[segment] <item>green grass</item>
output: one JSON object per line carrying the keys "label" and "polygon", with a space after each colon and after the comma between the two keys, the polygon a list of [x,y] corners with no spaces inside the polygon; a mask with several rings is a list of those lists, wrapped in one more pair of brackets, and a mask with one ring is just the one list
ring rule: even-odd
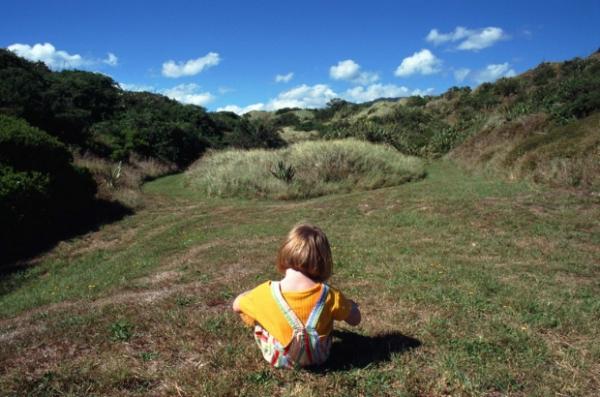
{"label": "green grass", "polygon": [[374,189],[387,186],[398,185],[424,176],[423,161],[415,157],[403,155],[390,147],[350,139],[345,140],[301,142],[284,149],[274,150],[229,150],[212,153],[204,157],[186,172],[186,186],[212,197],[234,197],[290,199],[315,197],[335,193]]}
{"label": "green grass", "polygon": [[[134,215],[91,234],[59,245],[31,268],[0,280],[0,395],[14,396],[93,395],[137,396],[158,395],[273,395],[277,396],[354,395],[461,395],[594,396],[600,387],[600,268],[600,200],[595,196],[540,189],[524,183],[509,183],[465,173],[446,161],[427,166],[428,177],[417,182],[370,191],[335,194],[302,201],[207,199],[202,192],[185,188],[185,176],[173,175],[145,185],[146,208]],[[231,299],[238,293],[276,275],[273,263],[277,247],[290,227],[302,219],[323,227],[332,245],[334,264],[332,283],[361,304],[363,323],[355,329],[339,327],[330,365],[321,371],[284,371],[269,369],[254,344],[251,333],[230,310]]]}

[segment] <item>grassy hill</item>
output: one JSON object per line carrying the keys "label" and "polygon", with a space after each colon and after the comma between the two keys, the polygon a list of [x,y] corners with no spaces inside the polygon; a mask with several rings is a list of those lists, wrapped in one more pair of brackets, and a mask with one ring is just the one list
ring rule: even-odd
{"label": "grassy hill", "polygon": [[475,171],[491,171],[500,176],[517,177],[557,186],[597,191],[600,187],[599,157],[600,149],[600,129],[597,116],[600,112],[600,53],[596,53],[584,59],[576,58],[565,62],[545,63],[516,77],[500,79],[493,83],[485,83],[472,90],[468,87],[453,87],[441,95],[377,100],[370,103],[354,104],[338,99],[334,100],[324,109],[312,110],[313,117],[299,117],[298,109],[282,109],[267,116],[276,124],[286,126],[286,136],[294,136],[290,128],[300,131],[317,130],[324,139],[336,139],[348,137],[389,144],[403,153],[433,158],[449,155],[453,159]]}
{"label": "grassy hill", "polygon": [[[136,396],[161,395],[272,395],[276,396],[353,395],[563,395],[594,396],[600,386],[600,351],[597,343],[600,327],[600,270],[598,266],[600,239],[600,204],[599,197],[552,190],[465,173],[449,162],[436,161],[428,167],[428,177],[419,182],[371,191],[332,195],[297,202],[208,199],[184,187],[182,174],[159,179],[145,186],[146,207],[130,217],[87,235],[62,244],[33,263],[34,267],[0,280],[0,391],[6,396],[103,395]],[[231,299],[238,293],[276,275],[274,264],[276,250],[290,226],[302,219],[318,223],[328,233],[334,252],[334,284],[361,303],[363,322],[358,328],[337,327],[331,362],[317,372],[272,370],[263,361],[250,333],[230,310]]]}
{"label": "grassy hill", "polygon": [[[0,50],[0,216],[21,227],[25,218],[42,224],[25,230],[34,241],[46,222],[68,226],[70,219],[44,212],[48,196],[54,199],[59,209],[74,211],[75,186],[85,188],[81,197],[114,199],[124,186],[134,185],[135,197],[120,196],[121,202],[135,202],[128,216],[80,230],[45,253],[0,269],[0,396],[72,396],[91,395],[146,396],[316,395],[497,396],[596,395],[600,387],[600,249],[600,55],[558,63],[545,63],[519,76],[471,88],[455,86],[440,96],[383,99],[360,105],[335,99],[324,109],[283,109],[273,112],[253,112],[243,117],[227,112],[210,113],[201,108],[183,106],[158,95],[124,92],[106,77],[78,71],[55,73]],[[334,266],[333,284],[360,303],[364,320],[358,328],[337,327],[331,359],[325,367],[304,371],[280,371],[269,368],[255,346],[251,333],[230,309],[232,297],[264,280],[277,278],[274,265],[276,250],[290,227],[302,219],[323,227],[332,243]],[[20,231],[3,222],[0,232],[18,242]],[[182,170],[207,148],[208,152],[185,172],[159,177]],[[212,186],[230,187],[214,194]],[[79,100],[58,102],[56,96]]]}

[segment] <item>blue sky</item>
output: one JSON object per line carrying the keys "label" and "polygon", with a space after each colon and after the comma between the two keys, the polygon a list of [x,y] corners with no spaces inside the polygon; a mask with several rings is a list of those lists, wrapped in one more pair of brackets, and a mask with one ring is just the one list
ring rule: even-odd
{"label": "blue sky", "polygon": [[199,104],[211,110],[228,109],[240,112],[250,109],[275,109],[289,106],[320,107],[336,96],[358,103],[384,96],[390,97],[429,93],[438,94],[455,85],[475,86],[483,82],[520,73],[544,61],[559,61],[589,54],[600,48],[600,1],[377,1],[195,1],[57,1],[3,1],[0,45],[28,58],[46,62],[53,69],[76,68],[105,73],[127,89],[151,91],[164,94],[183,102]]}

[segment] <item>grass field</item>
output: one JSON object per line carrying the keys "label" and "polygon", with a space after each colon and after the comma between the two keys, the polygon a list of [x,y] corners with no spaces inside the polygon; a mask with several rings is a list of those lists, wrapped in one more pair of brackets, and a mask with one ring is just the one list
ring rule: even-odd
{"label": "grass field", "polygon": [[[567,191],[544,190],[521,183],[508,183],[463,172],[448,162],[429,164],[427,177],[421,181],[370,191],[326,196],[302,201],[206,199],[183,187],[183,175],[169,176],[145,185],[146,209],[98,231],[61,244],[21,272],[6,276],[0,282],[0,395],[5,396],[199,396],[260,395],[291,396],[440,396],[445,395],[594,396],[600,388],[600,197]],[[316,371],[271,370],[262,359],[248,330],[229,308],[234,295],[276,275],[273,264],[277,247],[291,226],[302,219],[322,226],[332,243],[335,266],[332,283],[360,303],[364,320],[358,328],[338,327],[330,364]]]}

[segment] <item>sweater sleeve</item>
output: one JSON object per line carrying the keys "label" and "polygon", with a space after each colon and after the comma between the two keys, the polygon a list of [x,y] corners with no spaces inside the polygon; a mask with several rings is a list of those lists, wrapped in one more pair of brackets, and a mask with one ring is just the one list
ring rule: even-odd
{"label": "sweater sleeve", "polygon": [[260,305],[260,301],[264,301],[264,296],[270,291],[269,286],[269,282],[266,282],[256,287],[240,298],[239,302],[239,306],[241,311],[240,315],[242,319],[247,325],[251,326],[255,325],[257,316],[257,309]]}
{"label": "sweater sleeve", "polygon": [[350,314],[352,307],[352,301],[346,298],[340,291],[335,288],[331,287],[330,290],[331,306],[332,316],[334,320],[341,321],[346,320]]}

